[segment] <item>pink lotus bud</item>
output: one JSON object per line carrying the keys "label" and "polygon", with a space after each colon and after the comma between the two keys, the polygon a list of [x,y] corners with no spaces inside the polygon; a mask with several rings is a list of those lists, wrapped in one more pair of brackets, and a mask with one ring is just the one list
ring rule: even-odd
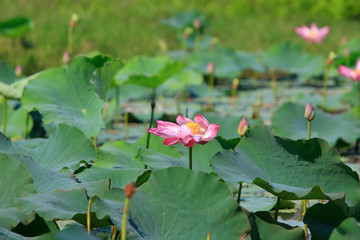
{"label": "pink lotus bud", "polygon": [[198,28],[199,30],[201,26],[201,22],[200,19],[196,19],[193,21],[193,25],[194,29],[198,30]]}
{"label": "pink lotus bud", "polygon": [[213,62],[209,62],[207,66],[207,71],[209,74],[213,74],[215,70],[215,66]]}
{"label": "pink lotus bud", "polygon": [[62,58],[63,63],[67,64],[70,63],[71,59],[71,53],[70,55],[69,51],[65,51]]}
{"label": "pink lotus bud", "polygon": [[21,65],[17,65],[15,69],[15,75],[16,77],[20,77],[22,74],[23,70]]}
{"label": "pink lotus bud", "polygon": [[238,134],[242,137],[243,137],[246,131],[250,128],[250,124],[249,123],[245,117],[244,116],[240,122],[238,129]]}
{"label": "pink lotus bud", "polygon": [[343,45],[347,44],[348,40],[346,37],[343,37],[340,42],[341,45]]}
{"label": "pink lotus bud", "polygon": [[315,115],[315,110],[313,106],[309,101],[305,109],[304,117],[307,119],[309,120],[307,121],[312,121],[314,119]]}
{"label": "pink lotus bud", "polygon": [[136,191],[136,187],[134,182],[132,182],[128,184],[125,187],[125,195],[127,198],[131,198],[135,193]]}
{"label": "pink lotus bud", "polygon": [[347,58],[350,54],[350,50],[349,47],[346,47],[344,50],[344,54]]}

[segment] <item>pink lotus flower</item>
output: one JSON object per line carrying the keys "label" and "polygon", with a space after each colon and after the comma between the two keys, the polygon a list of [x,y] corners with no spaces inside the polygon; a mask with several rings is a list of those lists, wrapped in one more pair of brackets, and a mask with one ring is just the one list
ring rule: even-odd
{"label": "pink lotus flower", "polygon": [[359,58],[356,63],[355,69],[349,68],[345,66],[341,65],[339,65],[338,72],[343,76],[352,80],[356,81],[360,81],[360,58]]}
{"label": "pink lotus flower", "polygon": [[295,30],[295,31],[299,36],[303,38],[307,41],[311,43],[313,43],[311,42],[319,44],[321,43],[323,38],[324,38],[328,35],[330,28],[327,26],[320,28],[317,27],[316,23],[312,23],[310,26],[310,28],[306,26],[297,27]]}
{"label": "pink lotus flower", "polygon": [[170,122],[163,121],[157,120],[158,126],[154,128],[149,129],[148,132],[161,137],[165,138],[163,142],[166,145],[172,145],[177,144],[181,142],[184,146],[189,147],[193,147],[197,143],[204,144],[216,137],[219,126],[216,124],[209,124],[206,118],[199,114],[197,114],[194,121],[188,118],[179,115],[176,120],[177,124]]}

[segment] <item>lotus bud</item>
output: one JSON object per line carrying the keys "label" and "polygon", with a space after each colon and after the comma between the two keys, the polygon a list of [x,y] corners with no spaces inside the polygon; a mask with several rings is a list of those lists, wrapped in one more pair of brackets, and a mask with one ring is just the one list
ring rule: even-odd
{"label": "lotus bud", "polygon": [[238,129],[238,134],[242,137],[243,137],[246,131],[250,128],[250,124],[249,123],[245,117],[244,116],[240,122]]}
{"label": "lotus bud", "polygon": [[232,89],[237,89],[239,84],[239,79],[238,78],[234,78],[232,82]]}
{"label": "lotus bud", "polygon": [[182,35],[183,39],[187,39],[189,36],[190,35],[193,33],[193,29],[191,27],[187,27],[184,31]]}
{"label": "lotus bud", "polygon": [[219,41],[219,39],[215,37],[213,37],[210,42],[210,47],[213,48],[214,48]]}
{"label": "lotus bud", "polygon": [[77,23],[79,20],[79,16],[77,14],[73,13],[71,17],[70,23],[69,23],[71,27],[75,27]]}
{"label": "lotus bud", "polygon": [[198,28],[199,30],[201,26],[201,22],[200,19],[196,19],[193,21],[193,25],[194,29],[198,30]]}
{"label": "lotus bud", "polygon": [[343,45],[347,44],[348,40],[346,37],[343,37],[340,42],[341,45]]}
{"label": "lotus bud", "polygon": [[344,49],[344,53],[345,57],[348,57],[350,55],[350,51],[349,47],[347,47]]}
{"label": "lotus bud", "polygon": [[209,74],[213,74],[215,70],[215,66],[213,62],[209,62],[207,66],[207,71]]}
{"label": "lotus bud", "polygon": [[136,187],[134,182],[132,182],[128,184],[125,187],[125,195],[127,198],[131,198],[135,193],[136,191]]}
{"label": "lotus bud", "polygon": [[312,121],[314,119],[315,115],[315,110],[313,106],[309,101],[305,109],[304,117],[307,119],[309,120],[307,121]]}
{"label": "lotus bud", "polygon": [[22,74],[23,70],[21,65],[17,65],[15,69],[15,75],[16,77],[20,77]]}
{"label": "lotus bud", "polygon": [[70,63],[71,59],[71,55],[69,51],[65,51],[62,58],[63,63],[67,64]]}

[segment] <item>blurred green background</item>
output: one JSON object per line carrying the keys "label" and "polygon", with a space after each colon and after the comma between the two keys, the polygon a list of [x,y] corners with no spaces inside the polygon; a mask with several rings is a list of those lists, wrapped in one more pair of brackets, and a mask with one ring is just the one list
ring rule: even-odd
{"label": "blurred green background", "polygon": [[220,39],[223,45],[239,50],[250,51],[265,50],[274,43],[284,40],[292,41],[300,44],[309,51],[315,51],[312,47],[294,33],[294,28],[301,25],[316,22],[320,28],[325,25],[331,26],[330,34],[316,50],[317,54],[326,54],[332,50],[337,50],[343,37],[351,38],[359,36],[360,22],[360,0],[354,0],[245,0],[234,1],[226,0],[202,0],[194,1],[172,0],[63,0],[0,0],[0,21],[13,17],[22,16],[31,18],[35,23],[35,28],[25,37],[35,44],[35,48],[28,50],[23,50],[18,42],[0,35],[0,60],[5,61],[12,65],[23,64],[26,73],[32,73],[49,67],[62,65],[62,56],[67,47],[69,21],[72,13],[77,13],[82,21],[76,26],[74,38],[74,55],[96,50],[114,57],[120,57],[125,60],[135,55],[156,55],[160,52],[159,41],[164,41],[169,49],[177,49],[181,47],[175,37],[175,30],[161,24],[162,19],[171,17],[174,13],[196,9],[200,11],[209,19],[210,25],[207,33]]}

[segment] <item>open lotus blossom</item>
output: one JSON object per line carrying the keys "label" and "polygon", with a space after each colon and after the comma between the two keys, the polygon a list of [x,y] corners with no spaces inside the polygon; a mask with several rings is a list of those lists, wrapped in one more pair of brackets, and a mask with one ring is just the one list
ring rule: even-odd
{"label": "open lotus blossom", "polygon": [[339,65],[338,72],[343,76],[352,80],[356,81],[360,81],[360,58],[359,58],[356,63],[355,69],[350,68],[343,65]]}
{"label": "open lotus blossom", "polygon": [[315,43],[319,44],[321,43],[323,38],[324,38],[328,35],[330,28],[327,26],[320,28],[317,27],[316,23],[312,23],[310,26],[310,28],[304,25],[296,28],[295,31],[299,36],[303,38],[307,41],[311,43]]}
{"label": "open lotus blossom", "polygon": [[216,124],[209,124],[206,118],[199,114],[197,114],[194,121],[188,118],[179,115],[176,120],[177,124],[170,122],[163,121],[157,120],[158,126],[154,128],[149,129],[148,132],[161,137],[165,138],[163,142],[166,145],[172,145],[180,143],[187,147],[193,147],[196,143],[205,144],[216,136],[219,126]]}

